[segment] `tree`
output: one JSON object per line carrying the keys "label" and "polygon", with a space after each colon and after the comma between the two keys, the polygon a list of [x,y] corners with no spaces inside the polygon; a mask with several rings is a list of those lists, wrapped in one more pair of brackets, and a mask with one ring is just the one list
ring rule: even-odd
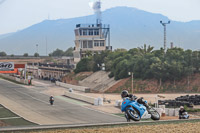
{"label": "tree", "polygon": [[92,56],[92,51],[88,50],[85,52],[86,57],[88,57]]}
{"label": "tree", "polygon": [[58,57],[63,56],[64,53],[63,50],[61,50],[57,48],[56,50],[51,53],[50,52],[51,56],[57,56]]}
{"label": "tree", "polygon": [[73,50],[75,50],[71,47],[67,49],[63,54],[63,56],[73,56]]}
{"label": "tree", "polygon": [[114,77],[116,80],[128,77],[128,72],[134,72],[134,79],[157,79],[161,88],[162,82],[169,81],[173,81],[175,86],[177,81],[187,76],[188,80],[188,87],[189,85],[189,79],[194,73],[200,73],[200,51],[185,50],[181,48],[173,48],[169,49],[165,52],[163,48],[157,50],[153,50],[153,47],[144,45],[144,46],[137,48],[129,49],[131,50],[118,49],[112,52],[110,51],[104,51],[100,53],[95,53],[91,56],[89,51],[85,52],[89,55],[84,58],[78,63],[77,68],[74,72],[89,71],[99,71],[100,69],[99,65],[103,63],[105,64],[106,71],[110,71],[109,77]]}
{"label": "tree", "polygon": [[14,57],[14,54],[11,54],[11,57]]}
{"label": "tree", "polygon": [[151,47],[149,44],[148,49],[145,43],[144,46],[138,48],[140,52],[144,55],[148,53],[151,53],[154,48],[155,47]]}
{"label": "tree", "polygon": [[28,53],[24,53],[23,57],[24,55],[24,57],[28,57]]}
{"label": "tree", "polygon": [[91,60],[87,58],[84,58],[80,61],[79,61],[77,65],[75,70],[73,71],[76,73],[87,71],[91,71],[91,68],[88,66],[91,64]]}
{"label": "tree", "polygon": [[2,51],[1,53],[0,51],[0,56],[7,56],[7,54],[6,53]]}
{"label": "tree", "polygon": [[34,57],[39,57],[39,55],[40,54],[36,53],[35,52]]}

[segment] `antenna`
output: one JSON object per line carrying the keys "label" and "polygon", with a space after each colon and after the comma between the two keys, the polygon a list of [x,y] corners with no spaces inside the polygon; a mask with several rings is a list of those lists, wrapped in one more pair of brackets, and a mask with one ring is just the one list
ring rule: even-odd
{"label": "antenna", "polygon": [[163,25],[164,29],[164,52],[166,52],[166,25],[171,23],[170,22],[169,20],[167,23],[165,23],[162,21],[159,22]]}
{"label": "antenna", "polygon": [[46,48],[46,56],[48,56],[47,53],[47,37],[45,36]]}

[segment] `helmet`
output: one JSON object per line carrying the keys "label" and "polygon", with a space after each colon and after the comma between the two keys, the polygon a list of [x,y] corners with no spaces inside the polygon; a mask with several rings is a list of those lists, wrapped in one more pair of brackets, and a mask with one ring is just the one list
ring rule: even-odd
{"label": "helmet", "polygon": [[121,93],[121,97],[124,98],[124,97],[128,97],[128,91],[127,90],[123,90]]}
{"label": "helmet", "polygon": [[182,106],[180,106],[180,109],[184,109],[184,107]]}

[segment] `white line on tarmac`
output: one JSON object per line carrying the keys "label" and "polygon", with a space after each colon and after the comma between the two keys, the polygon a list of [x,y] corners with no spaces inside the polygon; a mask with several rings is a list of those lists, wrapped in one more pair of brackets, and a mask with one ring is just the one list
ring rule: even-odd
{"label": "white line on tarmac", "polygon": [[[16,91],[20,93],[30,97],[36,100],[45,103],[45,104],[51,104],[49,102],[43,101],[28,94],[13,88]],[[14,82],[8,81],[3,79],[5,81],[9,82],[8,82],[13,84],[16,85],[16,83],[13,83]],[[26,89],[29,89],[29,90],[34,91],[33,89],[26,88]],[[22,87],[25,87],[22,85]],[[44,94],[45,95],[48,96],[48,95]],[[37,91],[35,91],[36,93]],[[0,80],[1,80],[1,79]],[[18,85],[18,84],[17,84]],[[20,85],[19,85],[20,86]],[[39,93],[40,93],[40,92]],[[43,94],[43,93],[42,93]],[[54,105],[55,106],[55,105]]]}
{"label": "white line on tarmac", "polygon": [[38,101],[42,102],[46,104],[49,104],[49,102],[43,101],[32,96],[28,94],[15,89],[14,90],[20,93],[30,97]]}
{"label": "white line on tarmac", "polygon": [[108,115],[109,115],[121,118],[123,119],[123,117],[109,113],[105,112],[95,109],[83,106],[82,107],[87,109],[90,110],[94,111]]}
{"label": "white line on tarmac", "polygon": [[[94,111],[104,114],[114,116],[120,118],[124,119],[123,118],[123,117],[109,113],[105,112],[95,109],[87,107],[84,105],[77,105],[77,104],[72,102],[66,101],[67,102],[74,105],[83,107],[83,108]],[[66,100],[60,99],[64,101]],[[77,99],[77,101],[78,101],[78,100]],[[93,106],[94,106],[94,105],[93,104]]]}
{"label": "white line on tarmac", "polygon": [[[121,118],[123,117],[112,114],[101,111],[87,107],[80,105],[81,107],[94,111],[98,112],[109,115]],[[49,102],[43,101],[32,96],[26,93],[19,91],[15,89],[14,90],[20,93],[28,96],[38,101],[40,101],[46,104],[49,104]],[[72,103],[70,103],[76,105],[78,104]],[[64,100],[63,99],[63,101],[64,101]],[[68,103],[69,103],[69,102],[68,101]],[[54,106],[55,106],[55,105],[54,104]]]}
{"label": "white line on tarmac", "polygon": [[17,119],[22,117],[7,117],[5,118],[0,118],[0,120],[4,120],[11,119]]}

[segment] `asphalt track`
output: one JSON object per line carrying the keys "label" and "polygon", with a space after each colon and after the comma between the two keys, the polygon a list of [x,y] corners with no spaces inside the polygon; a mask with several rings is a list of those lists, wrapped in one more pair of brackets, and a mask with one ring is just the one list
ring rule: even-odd
{"label": "asphalt track", "polygon": [[[0,97],[3,97],[8,100],[11,101],[10,104],[6,104],[10,106],[16,106],[14,110],[21,110],[18,112],[24,112],[27,116],[27,112],[29,112],[29,116],[33,114],[34,114],[34,119],[30,120],[30,121],[38,123],[36,122],[38,121],[33,121],[39,119],[43,119],[43,121],[52,121],[52,124],[85,124],[102,123],[123,122],[125,122],[125,119],[120,117],[105,113],[92,110],[83,106],[77,105],[63,100],[58,98],[55,98],[55,102],[54,106],[49,105],[48,98],[49,100],[49,96],[34,90],[34,88],[29,89],[24,87],[21,85],[15,84],[5,80],[0,79]],[[1,100],[0,102],[3,106],[4,104]],[[32,118],[30,117],[27,117],[24,119],[28,118]],[[19,115],[23,117],[23,113],[22,115]]]}

